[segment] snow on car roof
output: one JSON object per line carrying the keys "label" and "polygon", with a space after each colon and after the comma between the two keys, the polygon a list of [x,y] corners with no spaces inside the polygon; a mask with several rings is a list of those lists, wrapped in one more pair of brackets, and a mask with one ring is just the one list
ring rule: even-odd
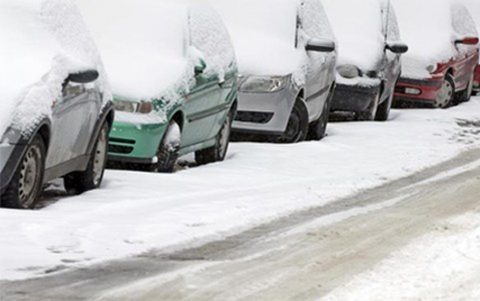
{"label": "snow on car roof", "polygon": [[379,62],[383,54],[385,43],[382,18],[382,1],[378,0],[323,0],[322,2],[332,25],[338,44],[339,57],[338,62],[339,65],[352,64],[363,70],[373,70]]}
{"label": "snow on car roof", "polygon": [[427,67],[430,66],[434,67],[439,63],[445,62],[449,60],[455,55],[457,51],[453,42],[456,39],[470,34],[477,36],[476,31],[472,24],[472,19],[469,13],[461,4],[456,1],[444,0],[393,0],[404,41],[409,45],[409,50],[403,58],[403,68],[402,72],[404,76],[412,78],[426,78],[430,76]]}
{"label": "snow on car roof", "polygon": [[61,85],[68,73],[91,68],[100,69],[98,57],[95,46],[89,37],[79,13],[73,3],[67,0],[1,0],[0,5],[0,66],[2,66],[2,76],[0,80],[0,137],[9,125],[26,132],[42,118],[50,116],[52,101],[61,97]]}
{"label": "snow on car roof", "polygon": [[172,85],[184,74],[187,65],[185,33],[187,29],[188,6],[185,1],[173,1],[143,0],[139,1],[123,0],[104,0],[100,1],[82,0],[77,0],[86,21],[89,25],[98,45],[107,70],[114,94],[135,100],[153,98]]}

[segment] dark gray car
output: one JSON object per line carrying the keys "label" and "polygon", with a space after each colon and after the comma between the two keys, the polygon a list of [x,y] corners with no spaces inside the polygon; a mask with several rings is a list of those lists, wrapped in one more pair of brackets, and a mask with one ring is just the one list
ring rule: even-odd
{"label": "dark gray car", "polygon": [[0,121],[0,200],[2,206],[10,208],[34,208],[44,183],[63,176],[66,189],[73,193],[80,193],[100,186],[104,172],[108,143],[108,135],[113,119],[113,110],[102,67],[94,44],[88,35],[80,15],[71,2],[63,4],[61,8],[54,5],[39,5],[30,0],[24,1],[7,0],[0,3],[0,10],[12,13],[10,18],[0,20],[1,29],[8,33],[5,40],[0,41],[0,59],[8,70],[12,70],[9,77],[3,79],[1,94],[4,107]]}

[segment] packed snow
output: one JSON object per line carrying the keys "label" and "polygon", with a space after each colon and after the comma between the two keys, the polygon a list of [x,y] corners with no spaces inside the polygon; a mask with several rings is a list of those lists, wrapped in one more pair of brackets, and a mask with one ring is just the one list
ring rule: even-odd
{"label": "packed snow", "polygon": [[[474,98],[471,102],[446,110],[393,110],[389,123],[332,123],[327,136],[322,142],[306,142],[294,145],[239,143],[232,144],[226,161],[201,167],[181,168],[173,175],[126,171],[106,171],[103,188],[77,196],[63,196],[62,187],[54,183],[48,190],[44,208],[34,211],[0,210],[0,246],[0,279],[19,279],[43,275],[50,270],[83,266],[160,249],[172,250],[216,240],[300,210],[323,205],[399,178],[452,158],[462,152],[480,146],[477,123],[480,119],[480,98]],[[191,163],[191,157],[181,159]]]}
{"label": "packed snow", "polygon": [[[408,78],[421,79],[430,77],[430,72],[436,69],[438,63],[444,63],[455,57],[458,50],[462,52],[478,46],[467,46],[459,45],[458,49],[455,46],[454,41],[466,37],[475,37],[478,35],[472,17],[469,12],[460,2],[453,0],[424,0],[420,1],[412,0],[394,0],[393,2],[397,13],[399,25],[401,29],[402,37],[409,47],[409,51],[402,57],[402,75]],[[425,12],[429,12],[427,16]]]}
{"label": "packed snow", "polygon": [[0,65],[3,71],[0,80],[0,137],[10,125],[26,133],[42,119],[51,115],[52,102],[61,98],[62,92],[62,84],[69,74],[90,69],[99,70],[101,78],[96,82],[105,96],[105,100],[109,100],[109,93],[104,74],[97,50],[76,7],[71,1],[49,0],[5,0],[0,3]]}

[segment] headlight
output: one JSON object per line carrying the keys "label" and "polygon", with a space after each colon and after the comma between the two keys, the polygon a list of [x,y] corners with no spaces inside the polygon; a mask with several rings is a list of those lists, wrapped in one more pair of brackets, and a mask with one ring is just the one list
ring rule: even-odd
{"label": "headlight", "polygon": [[240,85],[240,92],[274,92],[279,91],[285,88],[291,76],[277,76],[267,77],[255,76],[251,76],[245,78]]}
{"label": "headlight", "polygon": [[428,65],[430,66],[426,66],[428,67],[426,68],[429,73],[434,73],[432,72],[436,71],[436,66],[434,65]]}
{"label": "headlight", "polygon": [[358,77],[362,75],[360,69],[357,67],[353,65],[342,65],[344,66],[340,66],[337,68],[337,72],[343,77],[348,79],[352,79]]}
{"label": "headlight", "polygon": [[115,100],[114,102],[114,106],[115,110],[123,112],[147,114],[153,111],[153,104],[150,102],[144,102],[146,101],[138,102],[134,102],[119,100]]}

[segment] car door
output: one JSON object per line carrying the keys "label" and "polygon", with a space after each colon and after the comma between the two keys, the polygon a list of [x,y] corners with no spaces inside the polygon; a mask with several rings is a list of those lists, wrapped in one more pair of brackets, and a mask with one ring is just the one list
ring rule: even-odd
{"label": "car door", "polygon": [[[305,100],[307,105],[309,116],[309,121],[311,122],[318,119],[321,115],[328,96],[333,74],[332,72],[335,53],[307,52],[306,54],[308,59],[306,80],[305,93]],[[333,35],[329,28],[324,28],[321,26],[326,26],[326,22],[319,22],[328,19],[322,8],[315,5],[310,1],[304,1],[302,4],[298,18],[297,41],[297,47],[304,47],[310,38],[329,38],[333,40]]]}
{"label": "car door", "polygon": [[[384,61],[384,69],[380,72],[383,72],[384,88],[382,96],[382,100],[387,99],[393,92],[397,81],[400,75],[401,71],[401,55],[393,53],[385,48]],[[383,34],[385,38],[385,46],[390,42],[399,42],[401,39],[398,25],[396,16],[392,5],[387,4],[382,8],[383,30]]]}
{"label": "car door", "polygon": [[100,102],[100,97],[93,84],[79,84],[70,82],[64,85],[62,99],[54,101],[52,112],[52,131],[51,142],[49,147],[46,165],[47,169],[53,167],[86,154],[88,147],[98,115]]}

